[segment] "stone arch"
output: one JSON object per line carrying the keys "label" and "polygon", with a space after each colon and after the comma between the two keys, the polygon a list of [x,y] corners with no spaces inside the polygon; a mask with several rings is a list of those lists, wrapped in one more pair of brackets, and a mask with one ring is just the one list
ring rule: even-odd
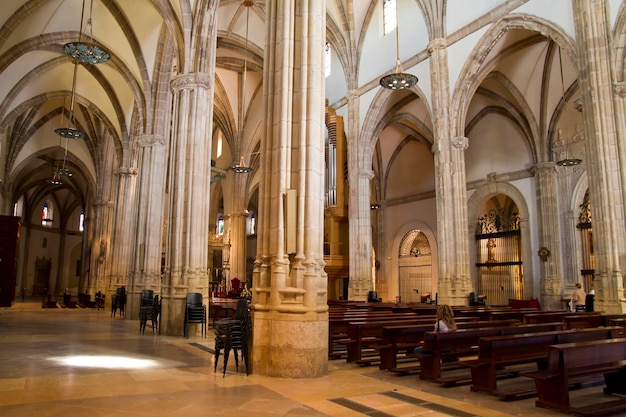
{"label": "stone arch", "polygon": [[[486,184],[477,189],[468,200],[468,233],[470,262],[477,260],[477,255],[474,241],[476,232],[476,220],[480,214],[478,210],[481,204],[490,197],[501,194],[506,196],[513,200],[519,211],[520,231],[522,242],[522,257],[524,264],[524,278],[525,298],[533,297],[535,285],[533,274],[533,264],[532,247],[530,227],[530,214],[528,205],[524,196],[517,188],[510,184],[501,182],[494,181]],[[476,289],[478,280],[476,268],[470,266],[470,273],[472,280],[472,287]]]}
{"label": "stone arch", "polygon": [[460,73],[452,94],[451,105],[451,114],[454,121],[452,125],[453,132],[452,136],[464,136],[466,115],[470,102],[475,92],[485,77],[483,65],[490,51],[494,48],[506,31],[514,29],[523,29],[539,33],[548,38],[553,40],[567,53],[574,64],[577,62],[576,45],[573,39],[565,33],[563,29],[552,22],[533,15],[518,13],[514,13],[504,16],[494,24],[480,40],[476,42],[476,47],[468,56],[470,57],[463,67]]}
{"label": "stone arch", "polygon": [[404,96],[403,99],[397,100],[390,108],[388,102],[392,97],[392,93],[398,95],[398,93],[382,88],[375,95],[365,116],[359,137],[359,155],[358,166],[362,169],[370,166],[374,154],[374,150],[379,136],[383,129],[389,125],[394,118],[397,111],[409,102],[418,99],[422,99],[426,107],[430,119],[432,120],[432,111],[424,97],[426,96],[419,87],[414,87],[408,96]]}

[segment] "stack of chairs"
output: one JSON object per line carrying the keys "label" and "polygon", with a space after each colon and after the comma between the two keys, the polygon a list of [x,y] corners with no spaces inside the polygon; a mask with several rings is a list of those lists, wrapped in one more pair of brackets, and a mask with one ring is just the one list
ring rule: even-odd
{"label": "stack of chairs", "polygon": [[158,328],[158,321],[160,313],[160,303],[158,295],[153,295],[153,290],[143,290],[141,297],[139,317],[140,321],[140,333],[144,334],[147,321],[150,320],[154,335],[155,328]]}
{"label": "stack of chairs", "polygon": [[239,351],[244,362],[247,376],[249,372],[248,360],[249,358],[248,345],[251,334],[251,322],[249,313],[248,304],[246,299],[240,299],[237,304],[236,315],[236,319],[222,319],[217,321],[214,326],[215,336],[215,350],[214,373],[217,369],[220,353],[223,349],[224,355],[223,376],[225,376],[230,351],[233,350],[235,359],[236,369],[238,373],[239,359]]}
{"label": "stack of chairs", "polygon": [[105,295],[100,291],[98,291],[95,296],[95,298],[96,306],[97,310],[104,309],[105,297]]}
{"label": "stack of chairs", "polygon": [[113,297],[112,302],[112,317],[116,317],[115,316],[118,310],[120,313],[120,317],[125,317],[126,293],[125,286],[121,286],[123,287],[117,288],[116,293]]}
{"label": "stack of chairs", "polygon": [[206,337],[207,325],[207,312],[206,307],[203,303],[203,297],[201,293],[192,292],[194,293],[187,293],[186,300],[186,304],[184,320],[184,336],[188,338],[188,324],[201,324],[202,328],[202,337]]}

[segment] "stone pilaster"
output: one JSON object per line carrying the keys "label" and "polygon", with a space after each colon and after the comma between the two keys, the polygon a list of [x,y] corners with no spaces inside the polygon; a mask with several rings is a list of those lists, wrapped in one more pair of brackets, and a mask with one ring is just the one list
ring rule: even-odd
{"label": "stone pilaster", "polygon": [[326,375],[328,365],[328,307],[326,302],[327,276],[324,270],[323,252],[324,162],[324,108],[323,47],[325,40],[325,21],[326,5],[324,0],[296,0],[290,3],[279,0],[268,0],[266,4],[267,18],[263,92],[264,107],[266,111],[265,133],[261,143],[263,176],[259,188],[259,208],[258,257],[255,262],[253,296],[253,334],[252,365],[254,373],[271,376],[293,378],[309,378]]}
{"label": "stone pilaster", "polygon": [[[136,189],[138,172],[136,167],[122,167],[117,170],[116,174],[118,184],[116,188],[118,192],[115,206],[114,223],[114,229],[110,242],[103,235],[99,241],[93,241],[92,258],[95,258],[97,271],[110,269],[110,278],[107,289],[107,299],[111,300],[117,288],[123,286],[128,287],[130,275],[132,268],[132,262],[135,243],[137,197]],[[100,275],[98,273],[97,288],[104,288],[104,284],[100,280]]]}
{"label": "stone pilaster", "polygon": [[372,261],[371,200],[371,181],[374,176],[372,169],[361,169],[351,176],[350,194],[354,197],[354,206],[350,203],[350,218],[349,227],[351,232],[350,237],[350,265],[349,300],[366,301],[368,292],[373,290],[372,277]]}
{"label": "stone pilaster", "polygon": [[429,43],[432,96],[434,113],[434,141],[433,149],[435,164],[435,175],[437,218],[437,227],[439,258],[439,273],[438,292],[440,304],[463,305],[467,303],[467,297],[471,289],[471,283],[469,267],[469,249],[467,235],[467,201],[464,153],[468,146],[468,139],[464,137],[453,137],[449,109],[449,77],[446,39],[438,38]]}
{"label": "stone pilaster", "polygon": [[[557,198],[558,194],[556,167],[554,162],[536,163],[534,171],[537,187],[537,202],[539,218],[539,249],[538,256],[541,273],[540,290],[541,304],[544,309],[562,309],[561,298],[563,289],[562,285],[561,260],[560,224]],[[524,283],[525,294],[532,294],[532,288],[526,288],[533,283]]]}
{"label": "stone pilaster", "polygon": [[607,14],[607,0],[573,0],[576,36],[578,43],[579,81],[583,106],[583,119],[587,150],[587,165],[589,172],[589,190],[593,211],[593,235],[595,266],[595,299],[596,309],[606,312],[617,312],[626,311],[626,298],[624,292],[624,282],[620,260],[624,258],[623,232],[624,228],[624,193],[619,176],[624,156],[618,152],[620,148],[617,132],[617,117],[615,113],[614,100],[611,43],[611,29],[606,25],[610,20]]}
{"label": "stone pilaster", "polygon": [[[112,201],[100,199],[93,204],[92,210],[89,215],[86,212],[86,228],[85,232],[89,235],[91,243],[91,257],[85,256],[84,259],[89,261],[88,271],[81,286],[81,291],[92,293],[99,291],[106,294],[108,289],[105,266],[107,246],[107,242],[111,242],[114,205]],[[101,250],[101,243],[104,242],[105,247]],[[100,258],[103,249],[105,256]],[[110,302],[110,297],[108,297],[107,302]]]}
{"label": "stone pilaster", "polygon": [[185,300],[187,292],[200,292],[208,299],[208,222],[210,191],[211,132],[213,93],[212,95],[213,74],[194,73],[179,75],[172,80],[173,106],[172,134],[170,154],[170,207],[168,229],[167,271],[163,291],[164,306],[163,313],[163,331],[170,335],[183,335],[184,309]]}
{"label": "stone pilaster", "polygon": [[141,292],[145,289],[153,290],[156,295],[161,293],[161,266],[163,231],[163,215],[165,200],[164,194],[166,167],[166,157],[165,138],[158,135],[143,135],[138,137],[136,141],[139,150],[138,161],[139,170],[137,227],[136,248],[128,291],[128,301],[129,305],[126,314],[132,317],[138,317]]}
{"label": "stone pilaster", "polygon": [[230,279],[237,278],[241,281],[242,285],[246,282],[246,261],[247,223],[248,213],[246,209],[246,196],[248,180],[251,175],[247,173],[233,173],[232,183],[232,210],[229,216],[230,222],[230,254],[229,258],[230,274]]}

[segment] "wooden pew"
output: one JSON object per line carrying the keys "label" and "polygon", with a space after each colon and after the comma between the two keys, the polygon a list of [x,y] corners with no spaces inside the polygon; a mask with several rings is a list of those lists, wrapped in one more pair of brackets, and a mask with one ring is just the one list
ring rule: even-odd
{"label": "wooden pew", "polygon": [[537,407],[554,409],[569,414],[574,414],[589,417],[626,410],[626,398],[619,397],[609,400],[582,406],[572,406],[570,401],[569,392],[570,385],[583,383],[604,374],[605,383],[604,394],[626,394],[626,338],[614,339],[552,345],[549,349],[547,363],[547,369],[524,373],[523,375],[534,379],[538,396],[536,403]]}
{"label": "wooden pew", "polygon": [[[406,318],[398,320],[355,322],[348,323],[348,336],[346,340],[341,342],[346,344],[347,357],[346,358],[347,362],[354,362],[364,364],[370,364],[374,360],[370,357],[374,355],[378,356],[375,346],[380,344],[382,336],[382,330],[384,326],[401,325],[429,325],[433,329],[435,318],[432,318]],[[366,356],[370,356],[367,360],[363,360]]]}
{"label": "wooden pew", "polygon": [[[427,332],[424,336],[424,352],[417,355],[420,361],[420,379],[429,380],[440,383],[447,387],[471,382],[471,376],[467,369],[461,372],[452,372],[442,378],[442,370],[452,370],[461,368],[458,360],[463,357],[474,356],[478,354],[479,340],[484,337],[519,334],[528,330],[517,326],[508,326],[504,327],[498,327],[471,329],[461,329],[454,332]],[[560,327],[562,323],[543,323],[552,329]]]}
{"label": "wooden pew", "polygon": [[[424,336],[424,348],[423,352],[417,355],[420,362],[420,379],[443,383],[448,382],[443,380],[441,374],[443,362],[447,368],[452,362],[458,369],[458,358],[461,357],[476,354],[478,344],[481,337],[494,336],[500,335],[500,328],[496,327],[489,328],[467,329],[462,329],[452,332],[426,332]],[[455,379],[455,383],[459,381]]]}
{"label": "wooden pew", "polygon": [[[498,396],[507,400],[512,400],[536,395],[534,384],[508,384],[509,388],[498,389],[497,382],[502,376],[517,377],[520,371],[535,370],[544,366],[547,359],[550,345],[573,342],[616,338],[618,328],[597,327],[586,329],[562,330],[545,332],[486,337],[480,339],[477,359],[462,360],[460,364],[470,368],[472,381],[471,390]],[[532,369],[528,369],[528,365],[532,365]],[[522,369],[517,365],[524,365]]]}
{"label": "wooden pew", "polygon": [[346,343],[348,339],[348,330],[350,322],[363,322],[370,321],[387,322],[393,320],[400,320],[406,318],[432,318],[433,321],[435,316],[419,316],[413,313],[395,313],[387,311],[375,312],[362,311],[358,314],[352,314],[340,315],[329,317],[328,346],[328,356],[331,360],[346,356]]}
{"label": "wooden pew", "polygon": [[[364,365],[370,365],[374,362],[379,360],[379,355],[377,351],[381,342],[382,338],[383,327],[393,325],[430,325],[433,331],[436,318],[433,316],[409,316],[398,318],[396,314],[393,318],[377,319],[369,320],[361,322],[348,322],[348,332],[347,337],[338,343],[346,345],[346,358],[348,362],[354,362]],[[458,318],[458,325],[463,326],[475,320],[475,318]],[[502,325],[512,325],[511,321],[506,321],[499,324]]]}
{"label": "wooden pew", "polygon": [[626,337],[626,318],[609,318],[607,321],[607,326],[617,326],[621,328],[618,337]]}
{"label": "wooden pew", "polygon": [[[577,314],[590,314],[588,313],[577,313],[561,310],[563,311],[545,311],[541,312],[529,313],[525,314],[522,321],[526,324],[530,324],[546,322],[562,321],[564,316],[572,315]],[[591,313],[594,314],[599,314],[597,313]]]}
{"label": "wooden pew", "polygon": [[[417,359],[413,352],[416,347],[421,345],[425,332],[434,330],[434,318],[433,322],[425,325],[420,324],[412,325],[400,325],[392,326],[384,325],[382,328],[381,340],[380,344],[373,347],[379,351],[380,360],[379,369],[384,370],[390,369],[394,372],[403,374],[410,373],[419,368],[419,366],[414,366],[410,368],[397,368],[399,356],[405,362],[407,361],[416,362]],[[515,326],[520,323],[515,320],[489,321],[474,321],[475,317],[470,318],[461,318],[457,324],[458,329],[493,327]]]}
{"label": "wooden pew", "polygon": [[567,329],[579,329],[595,327],[603,326],[605,321],[603,317],[599,314],[575,314],[563,316],[564,328]]}

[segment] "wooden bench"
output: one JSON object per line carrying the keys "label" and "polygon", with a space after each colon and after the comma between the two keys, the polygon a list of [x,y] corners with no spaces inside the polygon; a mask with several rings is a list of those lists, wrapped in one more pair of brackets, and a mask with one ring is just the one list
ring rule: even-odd
{"label": "wooden bench", "polygon": [[[364,364],[370,364],[375,360],[379,359],[376,347],[381,343],[383,327],[394,325],[428,325],[433,330],[435,317],[431,318],[406,318],[399,320],[371,321],[363,322],[350,322],[348,326],[348,338],[340,342],[346,345],[346,358],[347,362],[354,362]],[[364,360],[367,355],[368,359]]]}
{"label": "wooden bench", "polygon": [[626,395],[626,339],[621,338],[595,341],[559,344],[550,346],[547,361],[547,369],[524,373],[523,375],[534,379],[538,398],[536,402],[537,407],[554,409],[564,413],[585,416],[596,416],[626,410],[626,398],[622,397],[609,398],[597,403],[578,406],[572,406],[569,395],[569,387],[573,384],[579,384],[603,375],[606,385],[604,389],[604,394],[617,394]]}
{"label": "wooden bench", "polygon": [[496,336],[500,334],[500,328],[496,327],[489,328],[467,329],[462,329],[452,332],[426,332],[424,336],[424,348],[423,352],[417,355],[420,362],[420,379],[442,383],[448,385],[455,385],[461,381],[456,377],[452,380],[444,380],[441,375],[442,367],[442,363],[448,370],[453,366],[458,367],[458,359],[463,356],[474,355],[477,353],[478,344],[481,337]]}
{"label": "wooden bench", "polygon": [[569,329],[575,329],[595,327],[603,326],[605,322],[604,318],[599,314],[591,314],[588,313],[584,314],[575,314],[563,316],[564,328]]}
{"label": "wooden bench", "polygon": [[329,317],[328,346],[328,356],[330,359],[345,358],[346,354],[346,346],[345,344],[348,339],[348,330],[350,322],[387,322],[393,320],[401,320],[407,318],[432,318],[433,321],[435,316],[419,316],[413,313],[372,312],[362,312],[359,314],[351,314]]}
{"label": "wooden bench", "polygon": [[545,311],[541,312],[529,313],[525,314],[522,321],[526,324],[530,324],[546,322],[562,321],[564,316],[578,315],[585,314],[600,314],[598,313],[575,313],[568,311],[561,310],[559,311]]}
{"label": "wooden bench", "polygon": [[609,318],[607,321],[607,326],[616,326],[620,327],[620,331],[618,337],[626,337],[626,318]]}
{"label": "wooden bench", "polygon": [[[413,325],[383,326],[382,330],[381,343],[375,347],[379,352],[380,358],[379,369],[384,370],[389,370],[401,374],[406,374],[413,373],[419,369],[417,358],[413,353],[414,349],[422,344],[425,332],[434,330],[434,324],[429,325]],[[488,327],[517,327],[520,323],[516,320],[488,321],[475,321],[468,317],[466,321],[459,321],[457,325],[459,329],[481,328]],[[398,361],[405,362],[416,362],[414,366],[398,368]],[[541,324],[541,330],[550,330],[554,329],[554,325]],[[533,331],[532,328],[527,328],[524,332],[529,331]],[[560,329],[560,322],[558,326]]]}
{"label": "wooden bench", "polygon": [[461,329],[454,332],[427,332],[424,336],[424,352],[416,355],[420,361],[420,379],[429,380],[440,383],[445,386],[453,386],[471,382],[471,375],[465,367],[463,372],[452,372],[442,378],[442,370],[455,370],[463,367],[458,363],[460,358],[477,355],[480,339],[484,337],[526,333],[530,331],[544,329],[555,330],[561,327],[563,323],[543,323],[544,327],[527,327],[519,326],[489,327],[474,329]]}
{"label": "wooden bench", "polygon": [[[618,328],[597,327],[586,329],[565,330],[498,336],[485,337],[480,339],[477,359],[464,360],[459,363],[470,368],[472,381],[471,390],[498,396],[507,400],[512,400],[536,395],[534,384],[507,384],[507,388],[498,389],[497,380],[506,377],[513,377],[518,376],[519,372],[540,369],[545,366],[550,345],[562,343],[616,338]],[[528,369],[528,365],[532,365],[532,369]],[[521,369],[519,365],[525,366]]]}

